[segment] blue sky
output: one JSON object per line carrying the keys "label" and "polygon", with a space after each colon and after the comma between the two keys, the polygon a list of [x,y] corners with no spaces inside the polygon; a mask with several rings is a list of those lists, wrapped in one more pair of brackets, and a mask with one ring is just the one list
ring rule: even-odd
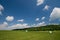
{"label": "blue sky", "polygon": [[[60,15],[59,17],[60,13],[59,11],[60,9],[60,0],[0,0],[0,26],[5,25],[5,26],[2,27],[4,28],[0,28],[1,29],[7,28],[8,27],[12,27],[14,24],[16,27],[17,23],[19,26],[23,26],[21,25],[25,26],[23,25],[27,26],[28,24],[29,27],[33,25],[37,26],[35,25],[39,26],[37,25],[41,26],[39,25],[45,25],[50,23],[54,23],[58,24],[56,23],[60,24]],[[4,27],[6,26],[7,24],[7,27]],[[55,13],[55,11],[56,11],[56,12]],[[56,15],[55,16],[55,14],[56,14]]]}

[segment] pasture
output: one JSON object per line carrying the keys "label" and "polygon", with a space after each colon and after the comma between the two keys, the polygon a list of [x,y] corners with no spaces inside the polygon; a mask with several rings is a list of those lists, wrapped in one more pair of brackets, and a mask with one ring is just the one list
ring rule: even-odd
{"label": "pasture", "polygon": [[60,31],[53,31],[51,34],[47,31],[27,31],[29,32],[23,31],[19,31],[21,30],[17,31],[10,31],[12,30],[8,31],[10,30],[6,31],[8,30],[2,31],[1,29],[0,34],[0,40],[60,40]]}

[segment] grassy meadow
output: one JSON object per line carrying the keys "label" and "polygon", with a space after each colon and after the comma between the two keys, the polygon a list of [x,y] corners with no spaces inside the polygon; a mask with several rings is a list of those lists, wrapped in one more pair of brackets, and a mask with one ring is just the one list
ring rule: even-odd
{"label": "grassy meadow", "polygon": [[60,40],[60,31],[53,31],[51,34],[47,31],[27,31],[29,32],[23,31],[0,31],[0,40]]}

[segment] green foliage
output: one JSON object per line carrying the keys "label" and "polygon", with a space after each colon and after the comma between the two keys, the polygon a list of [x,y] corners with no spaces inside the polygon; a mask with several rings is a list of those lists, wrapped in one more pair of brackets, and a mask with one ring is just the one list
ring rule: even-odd
{"label": "green foliage", "polygon": [[60,30],[60,25],[48,25],[46,26],[34,27],[22,29],[14,29],[17,30],[23,30],[34,31],[49,31]]}

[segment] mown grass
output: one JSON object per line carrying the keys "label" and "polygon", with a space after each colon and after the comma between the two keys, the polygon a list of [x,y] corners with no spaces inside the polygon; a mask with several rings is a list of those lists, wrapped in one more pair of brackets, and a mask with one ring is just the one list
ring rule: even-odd
{"label": "mown grass", "polygon": [[0,31],[0,40],[60,40],[60,31],[53,31],[53,33],[51,34],[47,31],[27,31],[29,32],[21,31]]}

